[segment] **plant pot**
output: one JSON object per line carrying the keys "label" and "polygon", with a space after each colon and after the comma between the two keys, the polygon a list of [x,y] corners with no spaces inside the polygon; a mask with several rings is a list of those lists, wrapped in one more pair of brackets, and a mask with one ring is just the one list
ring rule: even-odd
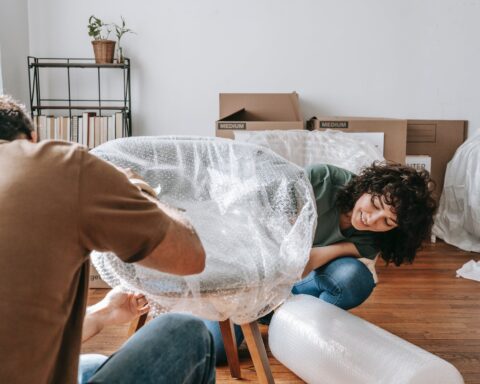
{"label": "plant pot", "polygon": [[92,43],[94,51],[95,61],[98,64],[113,63],[115,47],[116,42],[113,40],[93,40]]}

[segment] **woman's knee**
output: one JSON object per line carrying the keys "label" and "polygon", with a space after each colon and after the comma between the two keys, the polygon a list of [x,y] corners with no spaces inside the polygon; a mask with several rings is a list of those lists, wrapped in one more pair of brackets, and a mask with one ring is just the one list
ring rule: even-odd
{"label": "woman's knee", "polygon": [[352,257],[344,257],[333,261],[325,266],[322,271],[318,271],[317,282],[323,292],[320,297],[321,298],[344,309],[351,309],[363,303],[371,294],[375,286],[372,274],[366,266],[356,258]]}

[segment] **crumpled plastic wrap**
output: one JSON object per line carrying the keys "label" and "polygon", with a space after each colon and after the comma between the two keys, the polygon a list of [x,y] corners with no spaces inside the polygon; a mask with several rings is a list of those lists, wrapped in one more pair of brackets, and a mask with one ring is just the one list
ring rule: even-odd
{"label": "crumpled plastic wrap", "polygon": [[467,251],[480,252],[480,134],[469,139],[458,148],[454,156],[447,166],[444,184],[438,211],[434,221],[433,233],[446,242]]}
{"label": "crumpled plastic wrap", "polygon": [[269,328],[269,346],[273,356],[307,383],[312,384],[322,384],[326,383],[345,384],[464,384],[462,376],[452,364],[342,309],[311,296],[298,295],[289,299],[274,313]]}
{"label": "crumpled plastic wrap", "polygon": [[353,137],[347,133],[332,130],[320,131],[290,130],[273,130],[269,131],[235,131],[235,140],[263,146],[272,150],[276,153],[294,163],[302,167],[317,163],[326,163],[341,167],[354,173],[358,174],[361,168],[370,166],[376,160],[382,161],[384,159],[374,146],[366,141]]}
{"label": "crumpled plastic wrap", "polygon": [[120,167],[132,169],[144,178],[158,193],[159,201],[181,209],[195,227],[206,251],[206,268],[201,274],[190,276],[176,276],[133,264],[124,263],[113,254],[92,252],[91,259],[102,278],[111,286],[120,285],[126,290],[144,293],[152,306],[153,314],[170,311],[188,312],[211,320],[224,320],[228,318],[239,324],[250,322],[268,313],[287,298],[294,282],[298,280],[307,262],[316,222],[316,212],[312,188],[304,171],[266,148],[224,139],[192,137],[133,137],[108,142],[94,149],[93,154]]}
{"label": "crumpled plastic wrap", "polygon": [[480,261],[477,261],[471,260],[466,263],[459,269],[455,272],[457,277],[462,277],[468,279],[474,280],[480,282]]}

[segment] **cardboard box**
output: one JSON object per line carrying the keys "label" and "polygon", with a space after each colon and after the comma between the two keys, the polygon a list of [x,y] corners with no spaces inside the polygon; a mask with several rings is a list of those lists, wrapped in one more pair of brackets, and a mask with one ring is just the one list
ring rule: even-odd
{"label": "cardboard box", "polygon": [[436,195],[438,201],[442,191],[446,168],[448,163],[452,158],[457,148],[464,142],[467,137],[467,121],[463,120],[407,120],[407,155],[427,155],[431,157],[431,176],[436,184]]}
{"label": "cardboard box", "polygon": [[429,172],[430,174],[431,170],[431,156],[425,155],[407,155],[406,158],[406,164],[411,167],[415,168],[417,170],[425,170]]}
{"label": "cardboard box", "polygon": [[234,130],[272,130],[277,129],[282,130],[303,129],[304,125],[303,121],[303,117],[300,110],[298,94],[295,92],[290,93],[221,93],[219,96],[219,119],[216,123],[216,136],[227,138],[234,138]]}
{"label": "cardboard box", "polygon": [[89,286],[89,288],[111,288],[106,282],[102,280],[99,274],[93,265],[90,262]]}
{"label": "cardboard box", "polygon": [[312,130],[324,130],[328,129],[337,130],[348,133],[353,132],[384,132],[384,151],[383,156],[388,160],[403,164],[405,164],[407,135],[407,120],[400,119],[378,118],[350,117],[335,116],[331,117],[320,116],[308,120],[307,125],[307,129]]}

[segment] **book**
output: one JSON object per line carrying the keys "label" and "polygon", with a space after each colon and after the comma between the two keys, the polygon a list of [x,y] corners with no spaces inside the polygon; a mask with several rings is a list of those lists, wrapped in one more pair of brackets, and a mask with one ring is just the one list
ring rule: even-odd
{"label": "book", "polygon": [[79,116],[75,115],[76,116],[72,116],[70,122],[70,137],[71,141],[78,143],[79,143]]}
{"label": "book", "polygon": [[46,139],[53,140],[55,139],[55,118],[52,116],[47,116],[47,132]]}
{"label": "book", "polygon": [[61,139],[60,135],[59,118],[55,117],[52,117],[54,126],[54,134],[52,138],[52,139],[56,140],[60,140]]}
{"label": "book", "polygon": [[102,144],[108,141],[108,118],[107,116],[103,116],[101,117],[100,118],[100,143]]}
{"label": "book", "polygon": [[116,116],[112,115],[108,117],[108,127],[107,140],[114,140],[115,138],[115,117]]}
{"label": "book", "polygon": [[40,140],[39,131],[39,117],[37,114],[36,116],[33,116],[32,122],[33,124],[33,128],[34,132],[38,139],[39,140]]}
{"label": "book", "polygon": [[82,144],[88,147],[89,148],[93,148],[94,143],[94,139],[93,124],[91,118],[97,114],[94,112],[84,112],[82,115],[82,128],[83,132],[82,139]]}
{"label": "book", "polygon": [[43,140],[47,139],[47,119],[45,115],[39,115],[38,117],[37,115],[38,129],[38,140]]}
{"label": "book", "polygon": [[78,143],[82,145],[86,145],[85,144],[83,140],[83,120],[82,116],[78,116]]}
{"label": "book", "polygon": [[64,134],[67,141],[72,141],[71,136],[71,119],[68,117],[62,117],[63,120]]}
{"label": "book", "polygon": [[123,114],[123,112],[116,112],[115,115],[115,138],[120,138],[124,137]]}
{"label": "book", "polygon": [[95,144],[95,115],[89,115],[88,118],[88,148],[90,149],[94,148]]}

